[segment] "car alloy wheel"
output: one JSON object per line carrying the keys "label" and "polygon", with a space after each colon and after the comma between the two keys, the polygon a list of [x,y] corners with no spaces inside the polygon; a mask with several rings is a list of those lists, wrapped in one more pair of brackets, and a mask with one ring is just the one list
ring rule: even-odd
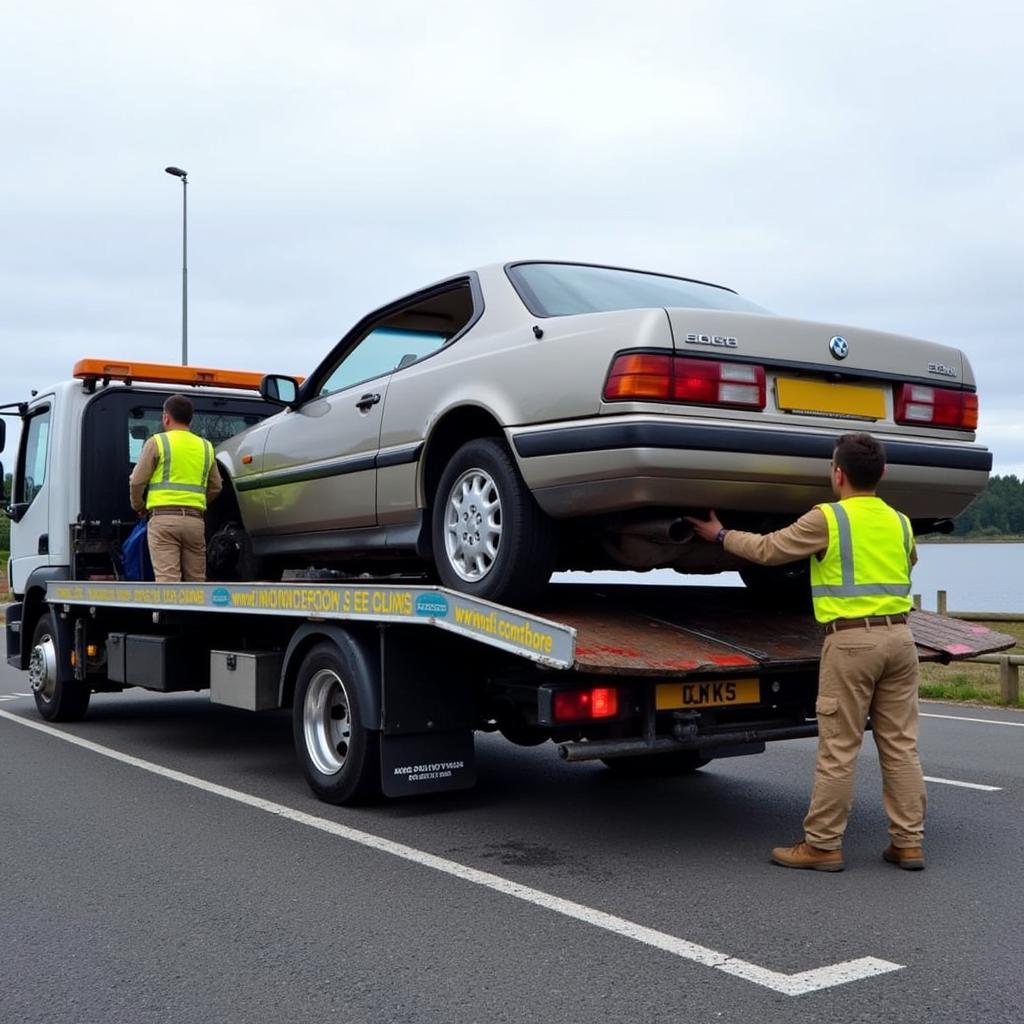
{"label": "car alloy wheel", "polygon": [[477,582],[485,578],[493,567],[497,558],[502,534],[502,513],[501,496],[494,480],[484,469],[472,468],[463,473],[451,487],[446,503],[444,540],[448,561],[455,573],[466,582]]}

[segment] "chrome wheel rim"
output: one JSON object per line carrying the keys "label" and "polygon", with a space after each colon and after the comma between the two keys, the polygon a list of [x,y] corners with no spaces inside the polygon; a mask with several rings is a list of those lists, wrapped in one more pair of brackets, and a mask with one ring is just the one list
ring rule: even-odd
{"label": "chrome wheel rim", "polygon": [[460,579],[469,582],[476,582],[486,577],[493,567],[497,558],[502,535],[502,512],[500,495],[496,483],[488,473],[480,469],[469,469],[454,482],[447,499],[445,521],[445,548],[449,564]]}
{"label": "chrome wheel rim", "polygon": [[44,634],[33,647],[29,661],[28,674],[32,692],[45,702],[50,703],[54,698],[57,674],[57,657],[56,648],[51,636]]}
{"label": "chrome wheel rim", "polygon": [[311,760],[318,771],[325,775],[334,775],[342,770],[350,750],[352,730],[351,707],[344,684],[336,672],[331,669],[320,669],[313,677],[307,689],[303,709],[303,724],[305,744]]}

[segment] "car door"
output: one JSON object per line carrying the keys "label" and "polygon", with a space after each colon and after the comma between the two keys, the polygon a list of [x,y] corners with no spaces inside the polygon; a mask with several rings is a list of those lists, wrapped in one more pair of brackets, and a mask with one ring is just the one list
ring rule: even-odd
{"label": "car door", "polygon": [[35,408],[23,423],[18,459],[13,481],[11,537],[11,576],[15,592],[24,593],[25,582],[34,570],[50,564],[49,547],[49,471],[52,428],[52,407],[47,404]]}

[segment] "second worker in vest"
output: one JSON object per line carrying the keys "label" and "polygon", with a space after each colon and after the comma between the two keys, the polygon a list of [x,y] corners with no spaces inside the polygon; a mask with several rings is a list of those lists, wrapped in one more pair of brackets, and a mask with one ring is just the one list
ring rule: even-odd
{"label": "second worker in vest", "polygon": [[728,552],[762,565],[778,565],[810,557],[811,593],[816,619],[825,626],[816,709],[819,731],[816,772],[809,810],[804,820],[804,841],[772,850],[772,861],[787,867],[839,872],[844,866],[842,843],[852,802],[855,768],[869,712],[883,779],[883,801],[889,821],[890,846],[882,853],[886,861],[911,870],[924,868],[923,837],[926,795],[918,753],[918,658],[907,619],[911,604],[910,571],[917,559],[910,521],[874,494],[886,466],[883,444],[866,433],[840,436],[830,466],[832,489],[840,501],[816,506],[790,527],[765,535],[724,529],[713,511],[707,521],[687,518],[702,539],[723,544]]}
{"label": "second worker in vest", "polygon": [[148,543],[156,582],[204,582],[206,575],[206,544],[204,514],[208,504],[221,492],[222,485],[211,442],[191,432],[194,405],[186,396],[174,395],[164,401],[162,423],[165,430],[147,439],[130,478],[130,495],[133,509],[141,515],[148,514]]}

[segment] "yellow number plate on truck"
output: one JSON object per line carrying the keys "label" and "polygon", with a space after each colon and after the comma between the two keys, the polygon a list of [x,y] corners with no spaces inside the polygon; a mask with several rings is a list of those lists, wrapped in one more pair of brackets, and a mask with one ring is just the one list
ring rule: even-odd
{"label": "yellow number plate on truck", "polygon": [[776,395],[778,408],[798,413],[844,416],[878,420],[886,416],[884,389],[876,387],[842,384],[779,377],[776,381]]}
{"label": "yellow number plate on truck", "polygon": [[656,707],[658,711],[694,707],[707,707],[746,704],[757,704],[760,700],[760,685],[758,679],[737,679],[711,682],[708,681],[658,684],[656,690]]}

